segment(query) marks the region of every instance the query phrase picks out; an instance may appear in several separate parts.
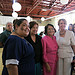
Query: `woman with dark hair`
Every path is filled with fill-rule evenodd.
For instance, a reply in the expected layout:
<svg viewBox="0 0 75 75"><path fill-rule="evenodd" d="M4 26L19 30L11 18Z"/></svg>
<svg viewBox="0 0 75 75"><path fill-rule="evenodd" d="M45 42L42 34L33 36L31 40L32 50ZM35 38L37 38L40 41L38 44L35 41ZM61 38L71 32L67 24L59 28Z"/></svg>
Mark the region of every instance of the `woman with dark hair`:
<svg viewBox="0 0 75 75"><path fill-rule="evenodd" d="M54 27L52 24L47 24L45 27L45 35L42 39L41 41L42 41L43 55L43 74L46 75L56 75L57 59L58 59L57 52L58 47L55 36L54 35L55 32Z"/></svg>
<svg viewBox="0 0 75 75"><path fill-rule="evenodd" d="M41 36L42 37L44 33L43 31L41 32L40 32L39 36Z"/></svg>
<svg viewBox="0 0 75 75"><path fill-rule="evenodd" d="M58 47L58 70L57 75L70 75L71 71L71 64L75 51L75 37L73 32L65 29L67 24L67 23L65 19L61 19L58 21L59 31L55 33L56 38L58 45L59 49Z"/></svg>
<svg viewBox="0 0 75 75"><path fill-rule="evenodd" d="M74 25L70 24L69 23L68 30L72 31L73 27L73 26Z"/></svg>
<svg viewBox="0 0 75 75"><path fill-rule="evenodd" d="M32 21L28 24L30 24L30 33L26 38L31 45L32 45L34 49L35 55L34 60L35 58L35 75L42 75L41 67L42 63L42 49L41 38L38 34L37 36L38 27L39 27L38 23L34 22L36 21Z"/></svg>
<svg viewBox="0 0 75 75"><path fill-rule="evenodd" d="M14 22L14 32L12 32L12 33L8 38L5 44L3 51L3 55L2 56L4 68L3 69L2 75L35 75L35 66L34 55L34 51L32 46L29 42L28 43L24 37L26 37L29 33L29 29L30 31L28 21L25 19L20 19Z"/></svg>

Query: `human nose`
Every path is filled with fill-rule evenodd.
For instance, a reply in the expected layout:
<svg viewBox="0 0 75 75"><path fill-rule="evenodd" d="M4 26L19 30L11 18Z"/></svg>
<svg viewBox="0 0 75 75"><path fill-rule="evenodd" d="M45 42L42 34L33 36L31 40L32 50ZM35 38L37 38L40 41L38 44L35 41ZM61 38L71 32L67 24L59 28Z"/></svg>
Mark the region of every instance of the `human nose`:
<svg viewBox="0 0 75 75"><path fill-rule="evenodd" d="M29 25L28 25L25 27L29 30L30 30Z"/></svg>

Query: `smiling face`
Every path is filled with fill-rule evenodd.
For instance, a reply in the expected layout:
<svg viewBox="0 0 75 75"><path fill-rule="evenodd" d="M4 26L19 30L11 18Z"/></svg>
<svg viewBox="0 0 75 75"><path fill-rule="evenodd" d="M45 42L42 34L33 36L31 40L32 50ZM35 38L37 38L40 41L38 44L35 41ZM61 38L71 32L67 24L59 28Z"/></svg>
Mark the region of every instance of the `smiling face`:
<svg viewBox="0 0 75 75"><path fill-rule="evenodd" d="M28 21L24 20L20 25L21 26L17 26L16 30L17 28L17 32L20 36L25 37L29 34L30 28L29 30L29 25Z"/></svg>
<svg viewBox="0 0 75 75"><path fill-rule="evenodd" d="M31 28L30 33L34 35L37 34L38 29L38 25L36 24Z"/></svg>
<svg viewBox="0 0 75 75"><path fill-rule="evenodd" d="M55 32L53 27L52 26L48 26L47 31L47 35L49 36L53 36Z"/></svg>
<svg viewBox="0 0 75 75"><path fill-rule="evenodd" d="M66 22L62 20L59 22L59 29L61 30L65 30L66 24Z"/></svg>

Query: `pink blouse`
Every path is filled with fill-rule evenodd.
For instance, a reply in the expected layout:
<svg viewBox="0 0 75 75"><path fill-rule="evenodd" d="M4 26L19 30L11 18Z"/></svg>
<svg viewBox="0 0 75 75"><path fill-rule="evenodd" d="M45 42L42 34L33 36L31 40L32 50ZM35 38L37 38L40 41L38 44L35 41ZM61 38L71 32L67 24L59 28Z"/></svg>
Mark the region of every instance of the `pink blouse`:
<svg viewBox="0 0 75 75"><path fill-rule="evenodd" d="M53 35L53 39L50 37L46 35L47 36L45 36L41 39L43 50L43 61L46 62L56 63L57 61L58 55L57 57L57 52L58 46L56 41L56 37L54 36Z"/></svg>

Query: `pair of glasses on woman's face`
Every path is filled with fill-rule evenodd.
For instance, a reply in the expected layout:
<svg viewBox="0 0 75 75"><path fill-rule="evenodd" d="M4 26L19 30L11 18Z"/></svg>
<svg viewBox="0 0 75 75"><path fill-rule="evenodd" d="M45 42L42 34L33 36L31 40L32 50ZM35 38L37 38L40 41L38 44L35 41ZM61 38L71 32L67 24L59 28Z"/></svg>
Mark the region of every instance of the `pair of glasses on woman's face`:
<svg viewBox="0 0 75 75"><path fill-rule="evenodd" d="M67 24L65 23L59 23L62 24Z"/></svg>
<svg viewBox="0 0 75 75"><path fill-rule="evenodd" d="M48 30L54 30L54 28L48 28Z"/></svg>
<svg viewBox="0 0 75 75"><path fill-rule="evenodd" d="M8 25L8 27L12 26L13 25Z"/></svg>

